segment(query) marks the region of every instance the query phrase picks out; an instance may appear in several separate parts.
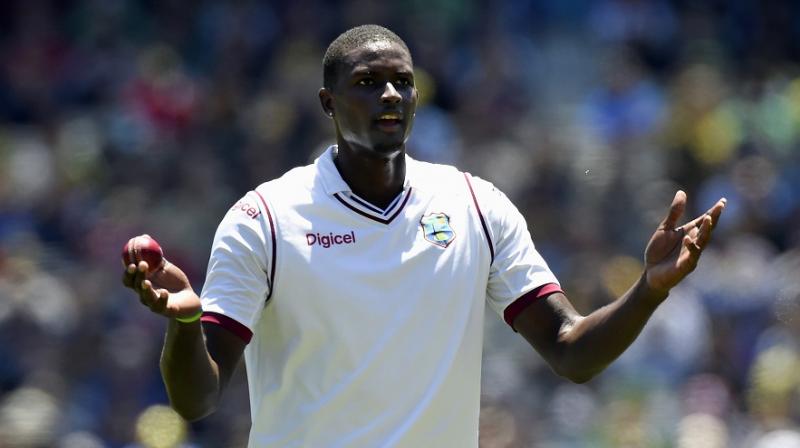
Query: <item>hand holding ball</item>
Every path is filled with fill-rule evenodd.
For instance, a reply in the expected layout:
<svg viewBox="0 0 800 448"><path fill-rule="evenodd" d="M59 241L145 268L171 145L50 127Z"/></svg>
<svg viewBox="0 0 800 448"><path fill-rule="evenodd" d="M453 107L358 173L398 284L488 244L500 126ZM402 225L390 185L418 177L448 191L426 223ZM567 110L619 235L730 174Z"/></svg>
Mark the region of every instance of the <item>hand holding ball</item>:
<svg viewBox="0 0 800 448"><path fill-rule="evenodd" d="M148 274L157 271L163 267L165 262L162 249L158 242L148 235L142 235L131 238L124 246L122 250L122 260L125 266L132 264L138 265L142 260L148 263Z"/></svg>
<svg viewBox="0 0 800 448"><path fill-rule="evenodd" d="M122 278L122 284L136 293L140 302L154 313L174 319L182 324L191 324L199 321L202 314L202 303L193 290L191 284L183 271L176 266L166 261L163 256L163 251L158 242L148 235L141 235L130 239L123 247L121 257L125 268ZM147 262L147 269L145 270L142 262Z"/></svg>

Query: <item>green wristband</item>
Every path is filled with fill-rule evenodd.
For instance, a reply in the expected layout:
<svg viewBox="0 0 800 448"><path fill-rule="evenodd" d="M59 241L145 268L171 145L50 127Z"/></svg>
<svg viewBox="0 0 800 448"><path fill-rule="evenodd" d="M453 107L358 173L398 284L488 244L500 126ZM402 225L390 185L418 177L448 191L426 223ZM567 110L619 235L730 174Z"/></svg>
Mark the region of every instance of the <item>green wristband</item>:
<svg viewBox="0 0 800 448"><path fill-rule="evenodd" d="M191 323L200 320L200 319L202 315L202 309L195 314L195 315L183 318L176 317L175 320L182 323Z"/></svg>

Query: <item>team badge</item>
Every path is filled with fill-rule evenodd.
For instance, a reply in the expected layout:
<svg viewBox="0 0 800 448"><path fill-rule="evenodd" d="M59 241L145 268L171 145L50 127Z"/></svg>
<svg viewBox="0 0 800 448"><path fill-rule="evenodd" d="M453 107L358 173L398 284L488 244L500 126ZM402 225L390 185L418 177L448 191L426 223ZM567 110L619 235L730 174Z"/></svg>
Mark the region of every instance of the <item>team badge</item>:
<svg viewBox="0 0 800 448"><path fill-rule="evenodd" d="M445 248L455 239L455 233L451 227L449 221L449 217L443 213L434 213L423 216L420 221L425 240L442 247Z"/></svg>

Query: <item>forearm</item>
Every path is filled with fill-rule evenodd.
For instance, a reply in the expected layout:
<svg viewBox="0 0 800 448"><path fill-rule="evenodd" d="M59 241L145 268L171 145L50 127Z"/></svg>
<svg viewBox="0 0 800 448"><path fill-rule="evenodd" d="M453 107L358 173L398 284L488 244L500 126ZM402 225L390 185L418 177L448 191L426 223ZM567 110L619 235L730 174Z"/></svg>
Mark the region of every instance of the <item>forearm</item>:
<svg viewBox="0 0 800 448"><path fill-rule="evenodd" d="M648 287L643 275L622 297L584 317L578 319L566 328L562 329L559 338L563 348L561 359L562 368L573 381L584 382L600 372L625 351L636 338L657 307L667 297L667 292L654 290Z"/></svg>
<svg viewBox="0 0 800 448"><path fill-rule="evenodd" d="M162 375L172 407L183 417L188 420L196 420L205 416L212 412L218 400L220 393L219 371L216 364L209 355L204 339L200 321L187 324L170 319L160 364Z"/></svg>

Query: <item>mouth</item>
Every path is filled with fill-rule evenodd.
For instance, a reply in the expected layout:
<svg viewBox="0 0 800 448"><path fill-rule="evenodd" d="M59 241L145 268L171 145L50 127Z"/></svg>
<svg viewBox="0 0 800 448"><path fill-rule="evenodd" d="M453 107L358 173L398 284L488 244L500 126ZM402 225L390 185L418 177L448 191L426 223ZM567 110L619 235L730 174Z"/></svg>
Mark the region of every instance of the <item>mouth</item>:
<svg viewBox="0 0 800 448"><path fill-rule="evenodd" d="M380 129L389 132L393 132L401 128L403 120L401 114L397 112L387 112L380 115L376 121Z"/></svg>

